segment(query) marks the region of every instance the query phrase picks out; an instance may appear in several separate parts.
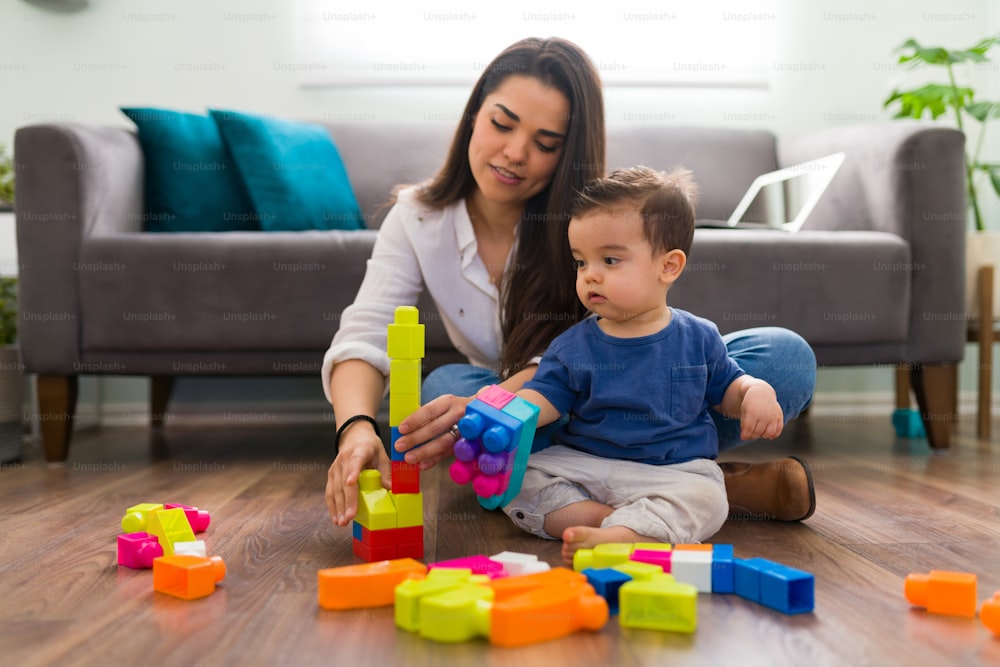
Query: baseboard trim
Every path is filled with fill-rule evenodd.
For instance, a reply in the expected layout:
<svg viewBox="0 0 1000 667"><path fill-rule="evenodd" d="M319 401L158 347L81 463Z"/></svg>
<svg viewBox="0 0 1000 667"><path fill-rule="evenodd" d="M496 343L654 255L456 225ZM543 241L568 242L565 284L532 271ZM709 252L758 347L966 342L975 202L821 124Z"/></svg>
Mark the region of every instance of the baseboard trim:
<svg viewBox="0 0 1000 667"><path fill-rule="evenodd" d="M243 426L260 425L333 424L334 416L328 405L321 401L287 401L283 402L240 403L220 402L193 404L182 404L169 408L165 420L165 425L192 426ZM838 392L818 392L810 408L810 414L820 417L865 416L890 418L895 408L895 395L893 391L856 393ZM114 427L147 426L151 423L151 414L147 403L107 403L102 405L90 404L78 408L76 423L77 429L98 426ZM970 391L959 394L958 409L960 417L974 418L977 412L977 392ZM993 413L1000 416L1000 395L993 402Z"/></svg>

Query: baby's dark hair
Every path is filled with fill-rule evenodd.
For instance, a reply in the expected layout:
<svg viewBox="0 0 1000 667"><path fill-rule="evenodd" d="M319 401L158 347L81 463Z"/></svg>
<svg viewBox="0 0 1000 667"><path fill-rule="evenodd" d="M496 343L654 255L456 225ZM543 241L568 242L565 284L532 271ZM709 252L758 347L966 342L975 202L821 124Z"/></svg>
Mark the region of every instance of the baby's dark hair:
<svg viewBox="0 0 1000 667"><path fill-rule="evenodd" d="M695 205L699 192L691 171L685 168L677 168L668 172L655 170L643 165L630 168L617 169L605 177L589 181L578 194L571 209L571 216L577 217L602 209L620 206L633 206L638 209L643 221L643 235L651 245L654 255L678 248L688 255L693 241L695 222Z"/></svg>

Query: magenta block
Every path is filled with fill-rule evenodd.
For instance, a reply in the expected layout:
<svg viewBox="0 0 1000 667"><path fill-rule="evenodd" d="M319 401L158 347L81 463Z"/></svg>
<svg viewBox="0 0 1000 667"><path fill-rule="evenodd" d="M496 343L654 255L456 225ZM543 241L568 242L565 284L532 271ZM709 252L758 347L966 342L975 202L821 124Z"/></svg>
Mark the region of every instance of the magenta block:
<svg viewBox="0 0 1000 667"><path fill-rule="evenodd" d="M134 569L151 568L154 559L163 555L163 549L155 535L151 535L145 532L120 534L117 539L118 564Z"/></svg>
<svg viewBox="0 0 1000 667"><path fill-rule="evenodd" d="M492 385L477 395L479 400L501 411L515 396L498 385Z"/></svg>
<svg viewBox="0 0 1000 667"><path fill-rule="evenodd" d="M455 460L449 468L449 472L451 479L459 485L463 485L467 484L475 478L477 474L477 467L473 461L468 462L459 460Z"/></svg>
<svg viewBox="0 0 1000 667"><path fill-rule="evenodd" d="M167 503L163 505L165 509L179 508L184 510L185 515L194 533L204 532L208 527L210 523L210 516L208 512L200 510L198 508L180 504Z"/></svg>
<svg viewBox="0 0 1000 667"><path fill-rule="evenodd" d="M639 549L632 552L629 560L661 566L665 573L671 573L671 551L649 550L643 550Z"/></svg>
<svg viewBox="0 0 1000 667"><path fill-rule="evenodd" d="M492 578L498 578L507 576L502 563L490 559L484 555L475 555L471 556L428 564L428 569L441 568L468 569L474 574L486 575Z"/></svg>

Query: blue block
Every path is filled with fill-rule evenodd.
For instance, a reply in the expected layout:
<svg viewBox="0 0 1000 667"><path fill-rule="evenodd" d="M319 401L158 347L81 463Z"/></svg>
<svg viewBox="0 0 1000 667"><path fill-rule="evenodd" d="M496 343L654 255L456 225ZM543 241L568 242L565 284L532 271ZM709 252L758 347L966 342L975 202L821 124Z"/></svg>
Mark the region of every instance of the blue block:
<svg viewBox="0 0 1000 667"><path fill-rule="evenodd" d="M404 452L398 452L395 448L395 444L400 435L398 428L394 426L395 427L391 427L390 454L391 461L404 461Z"/></svg>
<svg viewBox="0 0 1000 667"><path fill-rule="evenodd" d="M589 584L594 588L595 592L607 601L610 615L618 614L619 609L619 589L625 583L632 580L631 576L613 568L586 568L582 572L587 578Z"/></svg>
<svg viewBox="0 0 1000 667"><path fill-rule="evenodd" d="M795 614L811 612L814 607L814 578L812 574L778 563L773 563L770 568L761 572L760 585L761 604L786 614Z"/></svg>
<svg viewBox="0 0 1000 667"><path fill-rule="evenodd" d="M353 538L363 542L363 532L362 534L363 526L356 521L354 521L352 525L352 534Z"/></svg>
<svg viewBox="0 0 1000 667"><path fill-rule="evenodd" d="M734 594L759 604L761 595L761 577L762 571L769 568L771 561L761 558L742 559L737 558L733 559L734 570Z"/></svg>
<svg viewBox="0 0 1000 667"><path fill-rule="evenodd" d="M712 554L712 593L729 594L734 593L735 589L734 576L734 552L732 544L714 544Z"/></svg>
<svg viewBox="0 0 1000 667"><path fill-rule="evenodd" d="M925 437L925 429L919 411L911 409L898 409L893 412L892 421L897 437L904 438L920 438Z"/></svg>

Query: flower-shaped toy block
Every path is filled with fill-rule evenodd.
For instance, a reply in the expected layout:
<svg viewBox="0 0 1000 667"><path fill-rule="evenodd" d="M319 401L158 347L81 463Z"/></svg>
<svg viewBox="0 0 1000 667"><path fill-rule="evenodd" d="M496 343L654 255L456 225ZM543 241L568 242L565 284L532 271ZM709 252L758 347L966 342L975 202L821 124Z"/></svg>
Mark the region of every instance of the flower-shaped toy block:
<svg viewBox="0 0 1000 667"><path fill-rule="evenodd" d="M461 436L454 445L455 459L449 470L452 479L459 484L471 484L481 506L487 509L494 509L507 505L520 490L532 444L539 415L538 407L496 385L484 389L467 407L465 416L457 424Z"/></svg>

